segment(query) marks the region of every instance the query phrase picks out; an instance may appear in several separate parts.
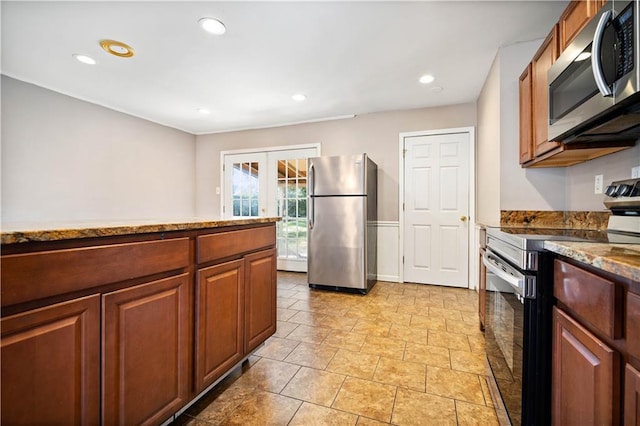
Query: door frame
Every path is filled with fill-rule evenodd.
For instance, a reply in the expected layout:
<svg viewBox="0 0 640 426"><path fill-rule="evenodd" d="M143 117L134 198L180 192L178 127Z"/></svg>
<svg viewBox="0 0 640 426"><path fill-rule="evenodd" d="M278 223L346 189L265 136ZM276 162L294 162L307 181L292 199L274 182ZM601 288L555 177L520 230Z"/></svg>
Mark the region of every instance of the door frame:
<svg viewBox="0 0 640 426"><path fill-rule="evenodd" d="M404 224L405 220L404 215L405 185L404 178L405 172L404 149L404 139L410 137L441 135L459 133L466 133L469 137L469 147L468 151L469 159L469 192L468 249L469 268L468 269L468 288L474 288L472 278L478 275L477 268L480 266L472 260L476 258L476 251L477 241L475 241L476 234L475 229L476 224L475 217L475 141L475 127L466 127L442 129L408 132L399 133L399 194L398 198L399 224L399 235L398 258L399 262L398 281L404 284Z"/></svg>

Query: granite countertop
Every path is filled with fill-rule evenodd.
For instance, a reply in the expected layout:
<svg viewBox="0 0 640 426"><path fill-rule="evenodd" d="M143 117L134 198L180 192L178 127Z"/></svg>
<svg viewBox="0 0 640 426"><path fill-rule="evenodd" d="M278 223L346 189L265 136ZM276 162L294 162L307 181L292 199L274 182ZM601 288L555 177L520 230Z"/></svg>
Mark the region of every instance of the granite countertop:
<svg viewBox="0 0 640 426"><path fill-rule="evenodd" d="M640 282L640 244L593 243L585 242L551 241L544 241L544 247L545 249L578 261L632 280Z"/></svg>
<svg viewBox="0 0 640 426"><path fill-rule="evenodd" d="M190 218L186 219L114 221L90 222L22 223L3 223L0 230L1 244L9 244L39 241L50 241L85 238L176 231L194 230L232 226L271 223L279 221L281 217L261 217L257 218L231 219Z"/></svg>

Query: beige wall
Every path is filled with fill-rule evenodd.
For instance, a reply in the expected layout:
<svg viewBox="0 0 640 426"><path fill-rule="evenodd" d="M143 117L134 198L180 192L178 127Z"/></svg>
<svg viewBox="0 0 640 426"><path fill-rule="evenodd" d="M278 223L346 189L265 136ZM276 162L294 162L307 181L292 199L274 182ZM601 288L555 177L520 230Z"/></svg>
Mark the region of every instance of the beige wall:
<svg viewBox="0 0 640 426"><path fill-rule="evenodd" d="M598 211L605 210L602 194L594 194L594 185L595 175L602 174L605 186L613 181L631 178L631 167L640 166L640 145L636 141L636 146L632 148L567 168L566 206L566 210L585 211Z"/></svg>
<svg viewBox="0 0 640 426"><path fill-rule="evenodd" d="M37 222L91 220L161 219L193 216L195 208L195 136L10 78L2 75L2 172L2 222Z"/></svg>
<svg viewBox="0 0 640 426"><path fill-rule="evenodd" d="M498 225L500 220L500 121L500 56L496 55L477 102L478 106L476 164L476 207L477 223L485 225Z"/></svg>
<svg viewBox="0 0 640 426"><path fill-rule="evenodd" d="M378 221L398 221L399 157L399 134L403 132L475 126L476 116L475 104L471 103L451 106L367 114L347 119L311 123L265 129L216 134L196 136L196 194L197 204L196 211L198 215L212 215L220 213L220 196L215 194L215 188L220 186L220 152L227 150L271 147L278 146L320 143L322 155L333 155L350 154L366 152L379 166L378 184Z"/></svg>
<svg viewBox="0 0 640 426"><path fill-rule="evenodd" d="M487 225L499 225L500 210L565 210L566 191L573 191L566 183L567 168L523 169L519 164L519 77L535 53L542 40L537 40L515 44L500 48L488 75L478 100L477 196L478 222Z"/></svg>

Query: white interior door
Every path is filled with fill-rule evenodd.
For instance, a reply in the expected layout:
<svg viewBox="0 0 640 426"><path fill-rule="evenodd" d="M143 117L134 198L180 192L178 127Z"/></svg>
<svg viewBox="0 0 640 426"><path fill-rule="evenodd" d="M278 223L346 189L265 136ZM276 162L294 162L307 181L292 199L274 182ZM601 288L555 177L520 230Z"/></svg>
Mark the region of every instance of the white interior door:
<svg viewBox="0 0 640 426"><path fill-rule="evenodd" d="M403 280L409 282L464 287L468 287L469 201L469 151L470 137L469 133L453 133L404 137L404 222L403 249L404 255Z"/></svg>

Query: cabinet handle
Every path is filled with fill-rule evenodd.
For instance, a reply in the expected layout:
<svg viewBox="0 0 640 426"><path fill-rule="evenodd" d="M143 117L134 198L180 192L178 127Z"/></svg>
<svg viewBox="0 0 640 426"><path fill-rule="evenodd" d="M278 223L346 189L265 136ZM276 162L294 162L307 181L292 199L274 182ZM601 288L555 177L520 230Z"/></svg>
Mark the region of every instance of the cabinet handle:
<svg viewBox="0 0 640 426"><path fill-rule="evenodd" d="M604 78L601 61L600 61L602 37L607 23L613 16L613 11L608 9L600 18L594 36L592 47L592 57L591 55L592 70L596 84L602 96L607 97L612 96L612 91L609 87Z"/></svg>

